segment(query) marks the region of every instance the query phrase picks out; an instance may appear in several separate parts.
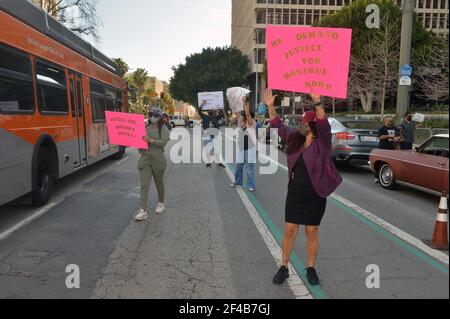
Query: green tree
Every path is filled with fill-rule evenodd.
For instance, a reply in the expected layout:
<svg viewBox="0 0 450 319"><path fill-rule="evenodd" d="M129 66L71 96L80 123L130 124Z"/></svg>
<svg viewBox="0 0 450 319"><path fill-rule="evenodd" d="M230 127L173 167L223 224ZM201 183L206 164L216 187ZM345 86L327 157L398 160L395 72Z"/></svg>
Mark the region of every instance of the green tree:
<svg viewBox="0 0 450 319"><path fill-rule="evenodd" d="M129 70L129 65L121 58L116 58L112 60L117 64L118 68L119 66L120 73L123 79L128 72Z"/></svg>
<svg viewBox="0 0 450 319"><path fill-rule="evenodd" d="M400 41L394 36L401 34L402 12L396 1L390 0L359 0L331 15L325 17L315 26L326 27L349 28L353 29L352 38L352 51L349 84L349 97L360 100L366 113L371 111L373 100L378 99L383 109L388 89L396 86L392 83L392 69L396 70L395 80L398 75L398 65ZM412 44L414 56L423 56L427 54L433 41L431 33L425 30L415 16L413 27L413 35ZM366 9L371 3L379 6L382 21L380 29L368 29L366 25L367 16ZM390 93L395 94L395 90Z"/></svg>
<svg viewBox="0 0 450 319"><path fill-rule="evenodd" d="M173 114L175 112L176 108L175 101L171 95L163 92L161 100L163 102L161 103L165 112L169 114Z"/></svg>
<svg viewBox="0 0 450 319"><path fill-rule="evenodd" d="M138 68L132 75L132 79L134 84L138 90L138 94L141 95L144 93L145 87L149 78L148 76L148 72L144 69L142 68Z"/></svg>
<svg viewBox="0 0 450 319"><path fill-rule="evenodd" d="M247 85L248 66L249 62L248 58L241 53L238 49L229 47L218 47L216 48L206 48L200 53L191 55L186 58L186 63L173 67L174 75L171 80L170 92L175 99L187 102L193 105L198 105L198 93L209 91L225 91L230 87Z"/></svg>
<svg viewBox="0 0 450 319"><path fill-rule="evenodd" d="M144 68L139 68L130 76L126 78L131 105L130 109L132 113L140 114L144 114L148 113L148 104L146 104L144 100L146 97L145 91L146 85L148 81L148 73Z"/></svg>
<svg viewBox="0 0 450 319"><path fill-rule="evenodd" d="M433 48L429 54L421 58L420 64L421 66L414 74L414 85L416 86L415 95L427 101L434 102L437 106L439 102L448 102L449 96L449 37L448 34L444 37L436 37Z"/></svg>

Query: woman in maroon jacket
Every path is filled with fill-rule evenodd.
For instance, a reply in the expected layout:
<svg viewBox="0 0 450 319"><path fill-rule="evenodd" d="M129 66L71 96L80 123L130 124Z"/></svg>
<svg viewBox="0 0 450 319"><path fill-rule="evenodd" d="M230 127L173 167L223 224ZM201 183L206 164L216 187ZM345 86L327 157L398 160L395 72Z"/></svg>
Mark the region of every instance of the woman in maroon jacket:
<svg viewBox="0 0 450 319"><path fill-rule="evenodd" d="M290 257L294 248L300 225L306 226L306 234L308 250L307 274L308 282L312 285L319 285L320 283L315 267L317 257L319 249L319 227L324 216L327 203L327 197L331 195L341 183L342 179L336 169L332 161L332 136L329 122L319 96L311 94L316 112L306 112L299 130L286 127L279 117L275 110L274 104L276 96L273 95L271 90L266 90L265 99L268 106L271 120L271 128L278 129L278 134L287 147L289 174L289 184L286 205L286 219L285 232L282 247L282 266L273 279L274 284L282 284L289 276L288 266Z"/></svg>

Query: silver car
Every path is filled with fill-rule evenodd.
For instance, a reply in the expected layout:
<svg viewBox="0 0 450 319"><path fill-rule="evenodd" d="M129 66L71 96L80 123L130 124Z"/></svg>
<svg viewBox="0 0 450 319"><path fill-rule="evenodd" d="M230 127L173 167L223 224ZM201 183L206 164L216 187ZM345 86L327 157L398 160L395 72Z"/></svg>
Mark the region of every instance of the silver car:
<svg viewBox="0 0 450 319"><path fill-rule="evenodd" d="M333 158L336 163L348 163L350 162L364 164L368 163L370 153L379 147L378 133L380 125L379 122L361 119L341 118L330 118L329 120L332 130Z"/></svg>

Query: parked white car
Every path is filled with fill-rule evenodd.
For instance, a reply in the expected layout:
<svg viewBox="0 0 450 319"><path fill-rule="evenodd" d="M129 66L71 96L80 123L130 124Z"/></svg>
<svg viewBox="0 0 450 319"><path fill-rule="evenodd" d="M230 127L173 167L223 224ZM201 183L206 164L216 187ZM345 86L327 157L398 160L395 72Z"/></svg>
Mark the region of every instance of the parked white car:
<svg viewBox="0 0 450 319"><path fill-rule="evenodd" d="M172 127L183 126L185 126L186 125L185 120L185 118L181 116L173 116L172 121L171 119L171 123Z"/></svg>

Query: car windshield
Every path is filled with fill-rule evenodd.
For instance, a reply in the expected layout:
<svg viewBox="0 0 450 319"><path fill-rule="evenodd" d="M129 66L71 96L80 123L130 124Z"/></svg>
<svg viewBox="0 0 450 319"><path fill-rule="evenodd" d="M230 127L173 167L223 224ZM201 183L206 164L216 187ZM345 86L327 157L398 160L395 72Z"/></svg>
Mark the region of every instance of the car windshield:
<svg viewBox="0 0 450 319"><path fill-rule="evenodd" d="M437 150L444 150L448 151L449 149L449 139L445 138L433 138L431 142L424 148L424 152L434 151Z"/></svg>
<svg viewBox="0 0 450 319"><path fill-rule="evenodd" d="M341 122L346 128L351 129L361 129L374 130L378 130L380 125L376 122L368 121L345 121Z"/></svg>

